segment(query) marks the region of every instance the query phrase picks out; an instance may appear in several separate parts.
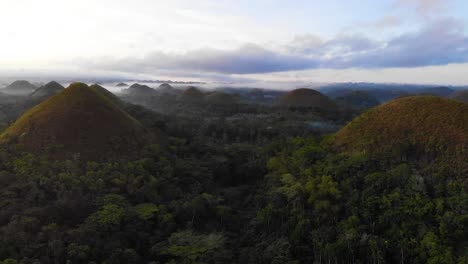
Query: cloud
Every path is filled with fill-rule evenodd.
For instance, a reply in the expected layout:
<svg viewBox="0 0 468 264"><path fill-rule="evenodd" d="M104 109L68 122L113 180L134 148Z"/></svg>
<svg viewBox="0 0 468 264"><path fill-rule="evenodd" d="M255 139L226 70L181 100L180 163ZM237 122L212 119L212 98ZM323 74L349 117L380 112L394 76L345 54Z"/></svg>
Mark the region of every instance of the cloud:
<svg viewBox="0 0 468 264"><path fill-rule="evenodd" d="M102 58L96 60L88 61L85 60L80 63L97 68L110 68L121 71L140 72L149 72L162 69L167 70L220 73L229 74L237 74L260 73L275 72L313 68L318 66L318 61L307 57L290 54L284 54L272 51L255 44L246 44L234 50L209 49L209 48L190 51L183 53L170 53L159 51L153 52L142 58L128 58L119 60L115 60Z"/></svg>
<svg viewBox="0 0 468 264"><path fill-rule="evenodd" d="M327 40L322 39L314 35L304 35L298 36L278 50L268 49L256 44L245 44L236 49L218 49L208 48L189 51L182 53L171 53L156 51L140 58L126 58L122 59L100 58L93 60L84 60L78 63L84 68L97 69L128 73L145 73L150 74L161 71L200 74L217 74L238 75L293 71L324 68L333 69L362 68L370 69L398 67L416 67L468 62L468 37L464 31L463 25L454 19L446 19L429 24L418 31L411 32L396 36L385 41L372 39L360 34L341 34Z"/></svg>
<svg viewBox="0 0 468 264"><path fill-rule="evenodd" d="M443 65L451 63L462 63L468 61L468 37L464 33L462 25L452 19L445 19L431 24L419 32L407 33L389 40L382 48L372 51L351 56L347 58L337 58L328 62L333 66L334 65L339 68L353 67L372 68L401 67L415 67L437 65Z"/></svg>
<svg viewBox="0 0 468 264"><path fill-rule="evenodd" d="M450 0L396 0L396 4L399 6L407 7L408 6L415 8L416 12L421 15L428 15L434 12L437 12L446 7L446 6Z"/></svg>
<svg viewBox="0 0 468 264"><path fill-rule="evenodd" d="M376 21L372 24L373 27L377 29L384 29L394 27L399 25L402 23L402 19L396 16L394 16L388 15L390 16L385 16Z"/></svg>

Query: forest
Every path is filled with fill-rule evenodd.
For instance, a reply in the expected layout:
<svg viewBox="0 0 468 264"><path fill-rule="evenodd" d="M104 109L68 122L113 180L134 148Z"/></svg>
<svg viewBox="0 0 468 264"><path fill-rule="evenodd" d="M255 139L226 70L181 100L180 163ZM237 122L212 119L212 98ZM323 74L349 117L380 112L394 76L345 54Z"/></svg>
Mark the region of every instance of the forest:
<svg viewBox="0 0 468 264"><path fill-rule="evenodd" d="M468 136L466 103L434 96L406 96L386 103L364 91L346 93L333 97L301 89L286 94L256 89L230 93L224 90L213 93L191 87L181 90L166 85L155 89L138 85L114 95L98 85L92 86L73 84L64 90L60 88L52 94L33 99L29 96L0 95L2 131L0 153L0 264L78 263L291 263L432 263L468 263L468 207L467 176ZM97 131L113 131L102 118L111 116L119 123L119 131L129 131L128 138L113 138L112 148L88 140L98 138ZM77 138L63 138L61 132L68 123L56 127L57 112L70 114L78 124L71 129L79 131ZM85 150L69 149L71 139L78 141ZM390 126L403 133L400 139ZM136 147L129 142L144 141ZM379 128L381 119L385 121L384 129ZM135 134L144 130L148 137ZM96 155L84 156L91 149ZM94 114L82 116L89 109ZM55 133L53 139L43 136Z"/></svg>

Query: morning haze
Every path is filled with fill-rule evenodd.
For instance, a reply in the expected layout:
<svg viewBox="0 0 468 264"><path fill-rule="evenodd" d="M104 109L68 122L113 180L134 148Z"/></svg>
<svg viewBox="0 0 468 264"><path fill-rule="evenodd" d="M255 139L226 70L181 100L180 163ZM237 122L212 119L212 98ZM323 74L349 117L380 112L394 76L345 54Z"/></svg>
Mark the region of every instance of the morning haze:
<svg viewBox="0 0 468 264"><path fill-rule="evenodd" d="M0 264L77 263L298 263L468 263L467 217L468 133L468 6L465 0L420 0L348 1L292 0L218 1L80 0L6 0L0 2Z"/></svg>

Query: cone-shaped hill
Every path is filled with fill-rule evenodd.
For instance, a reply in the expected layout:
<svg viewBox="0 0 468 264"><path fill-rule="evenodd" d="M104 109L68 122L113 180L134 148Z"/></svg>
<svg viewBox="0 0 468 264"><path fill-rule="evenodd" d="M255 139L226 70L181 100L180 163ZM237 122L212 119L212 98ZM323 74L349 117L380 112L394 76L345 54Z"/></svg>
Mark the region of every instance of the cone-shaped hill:
<svg viewBox="0 0 468 264"><path fill-rule="evenodd" d="M3 93L15 95L27 95L34 91L37 87L25 80L17 80L1 90Z"/></svg>
<svg viewBox="0 0 468 264"><path fill-rule="evenodd" d="M450 98L454 100L460 101L466 103L468 103L468 90L463 90L455 92L449 96L451 97Z"/></svg>
<svg viewBox="0 0 468 264"><path fill-rule="evenodd" d="M120 87L126 87L129 85L127 84L122 82L120 83L119 83L115 86Z"/></svg>
<svg viewBox="0 0 468 264"><path fill-rule="evenodd" d="M28 151L34 153L40 153L50 145L57 144L62 146L58 155L60 158L64 154L79 153L83 159L104 159L110 157L114 157L130 155L138 150L149 138L148 134L140 123L115 104L109 96L96 86L88 86L82 83L74 83L63 91L31 109L22 116L0 136L0 143L17 143Z"/></svg>
<svg viewBox="0 0 468 264"><path fill-rule="evenodd" d="M430 153L434 156L439 156L447 154L453 154L458 157L468 152L468 105L463 103L448 99L432 96L414 96L397 99L371 109L356 118L338 132L335 137L335 144L342 150L346 152L391 153L406 147L413 149L410 153Z"/></svg>
<svg viewBox="0 0 468 264"><path fill-rule="evenodd" d="M277 105L284 107L305 108L314 108L324 110L331 110L336 109L336 105L331 99L317 91L312 89L301 88L291 91L279 98Z"/></svg>
<svg viewBox="0 0 468 264"><path fill-rule="evenodd" d="M35 90L34 92L30 94L31 97L38 98L45 98L56 94L64 90L65 89L62 85L55 81L52 81L48 83Z"/></svg>
<svg viewBox="0 0 468 264"><path fill-rule="evenodd" d="M106 97L111 101L118 106L123 107L125 103L117 96L108 90L101 86L97 84L95 84L90 86L89 87L89 88L102 95Z"/></svg>
<svg viewBox="0 0 468 264"><path fill-rule="evenodd" d="M188 102L195 103L203 101L204 94L197 88L192 86L191 86L184 90L183 92L180 96L180 99L183 101Z"/></svg>
<svg viewBox="0 0 468 264"><path fill-rule="evenodd" d="M174 88L174 87L169 84L165 83L162 83L157 89L157 91L163 94L172 95L178 94L180 92Z"/></svg>
<svg viewBox="0 0 468 264"><path fill-rule="evenodd" d="M132 96L143 97L152 96L156 94L156 90L146 85L142 85L137 83L135 83L128 88L123 90L122 92L127 95Z"/></svg>

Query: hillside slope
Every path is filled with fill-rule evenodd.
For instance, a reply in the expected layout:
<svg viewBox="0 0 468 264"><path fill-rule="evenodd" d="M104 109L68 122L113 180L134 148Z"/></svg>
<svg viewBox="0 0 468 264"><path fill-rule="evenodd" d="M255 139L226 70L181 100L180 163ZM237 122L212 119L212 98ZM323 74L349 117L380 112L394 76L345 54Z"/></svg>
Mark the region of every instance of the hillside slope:
<svg viewBox="0 0 468 264"><path fill-rule="evenodd" d="M85 84L75 82L62 92L52 97L28 111L22 116L0 136L0 143L18 143L27 150L34 153L40 153L52 144L58 144L63 146L63 150L68 153L80 153L80 156L87 158L100 158L104 155L117 156L121 154L128 154L139 149L148 137L146 131L140 123L115 104L110 98L98 91L96 86L89 87Z"/></svg>
<svg viewBox="0 0 468 264"><path fill-rule="evenodd" d="M433 158L445 158L449 156L453 158L463 160L468 152L468 105L448 99L431 96L414 96L394 100L371 109L362 114L336 133L335 144L342 150L346 152L359 152L404 154L405 150L411 155L416 155Z"/></svg>
<svg viewBox="0 0 468 264"><path fill-rule="evenodd" d="M296 89L287 93L287 94L279 98L277 105L284 107L310 108L314 108L326 110L330 110L335 108L336 106L334 102L331 99L317 91L312 89L300 88L302 89Z"/></svg>

